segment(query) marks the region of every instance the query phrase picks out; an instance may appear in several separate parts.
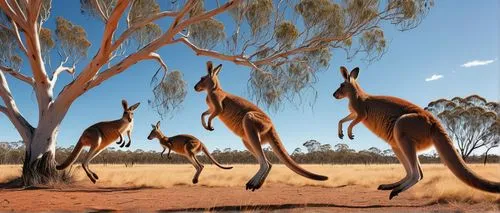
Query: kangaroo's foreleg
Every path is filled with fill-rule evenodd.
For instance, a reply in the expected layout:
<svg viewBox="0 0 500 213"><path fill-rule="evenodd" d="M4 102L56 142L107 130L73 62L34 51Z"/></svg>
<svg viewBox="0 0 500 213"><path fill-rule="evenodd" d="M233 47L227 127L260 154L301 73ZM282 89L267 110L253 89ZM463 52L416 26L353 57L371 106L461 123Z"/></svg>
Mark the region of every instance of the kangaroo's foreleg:
<svg viewBox="0 0 500 213"><path fill-rule="evenodd" d="M358 113L355 119L349 124L348 129L348 135L349 139L353 140L354 138L354 136L352 132L353 127L362 121L365 120L366 116L366 114L362 114Z"/></svg>
<svg viewBox="0 0 500 213"><path fill-rule="evenodd" d="M350 114L339 121L338 126L338 137L341 139L343 139L343 135L344 137L343 131L342 124L348 121L350 121L354 119L355 119L356 115L355 113L350 113Z"/></svg>
<svg viewBox="0 0 500 213"><path fill-rule="evenodd" d="M171 149L170 146L167 154L167 158L170 159L171 159L171 155L170 157L171 151Z"/></svg>
<svg viewBox="0 0 500 213"><path fill-rule="evenodd" d="M253 191L260 188L263 184L269 173L272 166L267 159L262 149L261 142L260 132L257 127L256 122L260 122L254 118L252 118L253 116L246 115L243 120L243 127L245 134L246 138L244 140L248 142L248 145L252 147L253 154L257 159L260 165L259 171L255 175L252 179L247 182L246 187L247 190L251 190Z"/></svg>
<svg viewBox="0 0 500 213"><path fill-rule="evenodd" d="M118 131L119 135L119 141L115 142L118 144L122 144L120 143L125 142L123 141L123 137L120 131L119 133Z"/></svg>
<svg viewBox="0 0 500 213"><path fill-rule="evenodd" d="M213 109L208 119L208 124L206 129L210 131L213 131L214 129L212 126L212 120L216 117L223 111L222 100L215 97L210 96L208 97L211 97L211 101Z"/></svg>
<svg viewBox="0 0 500 213"><path fill-rule="evenodd" d="M209 129L205 121L205 117L210 114L210 109L206 111L201 114L201 122L203 127L208 130Z"/></svg>
<svg viewBox="0 0 500 213"><path fill-rule="evenodd" d="M129 130L128 129L127 134L129 140L126 146L125 144L125 147L130 147L131 143L131 130Z"/></svg>
<svg viewBox="0 0 500 213"><path fill-rule="evenodd" d="M410 170L410 166L407 162L403 154L399 148L398 147L394 147L392 148L396 156L400 162L404 167L406 173L405 177L398 181L393 183L387 184L382 184L378 186L378 190L391 190L397 187L407 180L409 178Z"/></svg>
<svg viewBox="0 0 500 213"><path fill-rule="evenodd" d="M163 155L166 150L166 148L163 148L163 150L160 155L161 155L161 158L163 158Z"/></svg>

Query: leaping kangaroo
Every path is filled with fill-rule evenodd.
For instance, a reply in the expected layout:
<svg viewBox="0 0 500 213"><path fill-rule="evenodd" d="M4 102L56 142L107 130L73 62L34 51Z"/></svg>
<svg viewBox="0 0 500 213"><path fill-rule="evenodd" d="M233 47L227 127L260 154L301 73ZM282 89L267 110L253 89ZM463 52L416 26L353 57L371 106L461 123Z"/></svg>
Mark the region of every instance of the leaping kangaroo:
<svg viewBox="0 0 500 213"><path fill-rule="evenodd" d="M465 183L470 186L484 191L496 193L500 193L500 183L487 180L480 177L468 168L465 163L456 151L451 140L438 120L429 112L405 100L399 98L387 96L373 96L365 93L356 80L359 72L359 68L354 68L349 74L347 69L342 66L340 71L344 79L339 88L334 92L333 96L337 99L348 98L350 114L338 122L338 134L341 139L343 138L342 123L353 120L348 127L348 138L353 139L352 129L356 125L361 122L370 130L379 137L389 143L398 159L403 165L406 171L406 177L394 183L388 184L383 184L378 187L379 190L393 190L390 194L389 199L408 189L422 179L423 175L417 155L418 151L426 149L434 145L444 163L453 173L456 176Z"/></svg>
<svg viewBox="0 0 500 213"><path fill-rule="evenodd" d="M163 134L160 129L160 121L158 121L156 125L152 125L152 129L153 128L148 137L149 140L154 140L152 139L157 138L163 148L161 155L163 157L164 152L168 147L168 152L167 156L170 160L170 154L172 150L181 155L187 158L197 170L192 180L193 185L194 184L198 183L198 179L204 167L204 165L200 163L196 156L199 152L203 152L213 163L220 168L225 169L231 169L234 167L227 167L223 166L219 163L213 158L204 144L200 140L195 137L191 135L184 134L168 137Z"/></svg>
<svg viewBox="0 0 500 213"><path fill-rule="evenodd" d="M90 146L89 152L82 164L82 166L90 180L95 184L97 179L99 179L97 175L89 169L88 164L94 158L109 145L118 139L123 142L122 134L126 132L130 141L131 141L130 136L133 126L133 115L140 103L136 103L129 108L126 100L122 100L123 112L122 118L117 120L101 122L95 124L87 128L82 134L74 149L70 155L62 164L57 166L55 169L62 170L73 164L76 160L85 146Z"/></svg>
<svg viewBox="0 0 500 213"><path fill-rule="evenodd" d="M212 126L212 120L217 116L230 130L241 138L245 146L259 162L260 168L253 178L246 183L246 189L254 191L262 186L269 173L271 168L271 164L267 159L262 149L262 144L269 143L277 157L289 168L298 174L310 179L319 180L328 180L326 176L315 174L305 170L292 160L286 151L270 118L260 109L252 103L240 97L228 93L223 90L218 79L218 75L222 68L222 64L214 68L212 62L208 60L207 65L208 74L202 77L194 88L197 92L206 91L207 95L206 101L209 107L207 111L203 112L201 116L201 121L204 128L210 131L214 130ZM208 126L205 122L204 116L210 115L208 119Z"/></svg>

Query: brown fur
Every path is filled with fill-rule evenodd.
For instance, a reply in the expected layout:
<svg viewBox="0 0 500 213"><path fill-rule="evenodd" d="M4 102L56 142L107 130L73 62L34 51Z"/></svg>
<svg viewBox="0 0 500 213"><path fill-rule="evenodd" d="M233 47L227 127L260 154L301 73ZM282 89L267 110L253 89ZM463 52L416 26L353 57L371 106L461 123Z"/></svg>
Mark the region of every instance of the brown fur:
<svg viewBox="0 0 500 213"><path fill-rule="evenodd" d="M153 128L148 137L149 140L158 139L163 148L163 150L161 154L163 158L163 154L168 147L169 150L167 156L170 160L170 154L173 149L176 153L185 157L191 162L197 171L196 171L195 175L192 180L193 184L197 184L199 176L204 167L199 161L196 156L199 152L203 152L215 165L223 169L231 169L234 167L227 167L223 166L214 159L211 155L208 150L200 140L195 137L191 135L184 134L168 137L163 134L160 129L160 122L158 121L156 125L152 125L152 129Z"/></svg>
<svg viewBox="0 0 500 213"><path fill-rule="evenodd" d="M98 176L88 168L89 162L108 146L116 140L123 141L122 134L127 133L129 140L127 147L131 144L131 133L133 125L133 114L139 105L139 103L134 104L129 109L127 102L123 99L122 104L124 111L121 119L111 121L99 122L87 128L82 134L74 149L70 155L62 164L57 166L56 169L61 170L66 168L74 163L85 146L90 146L89 152L82 164L82 166L90 180L94 183L98 180Z"/></svg>
<svg viewBox="0 0 500 213"><path fill-rule="evenodd" d="M368 129L391 145L391 146L399 160L404 166L408 176L397 182L389 184L383 184L379 186L379 190L393 190L390 195L390 200L399 193L406 190L423 178L423 175L417 155L418 151L426 149L434 145L444 162L456 176L467 184L475 188L490 192L500 193L500 183L496 182L492 182L479 177L474 173L468 169L463 161L459 156L446 132L437 119L429 112L405 100L399 98L387 96L373 96L364 92L356 81L359 72L359 68L353 69L349 75L345 67L341 67L340 71L345 80L333 95L335 98L340 99L347 97L349 100L349 109L351 114L339 121L338 134L341 139L343 138L342 123L352 120L348 128L348 138L354 139L352 132L353 127L361 121Z"/></svg>
<svg viewBox="0 0 500 213"><path fill-rule="evenodd" d="M243 98L225 92L221 87L218 78L218 74L222 68L222 64L213 69L212 62L208 61L207 66L208 74L202 78L195 86L195 90L199 92L206 91L207 95L206 101L209 109L202 114L201 118L203 127L209 131L213 131L212 120L217 117L235 134L241 138L245 146L257 159L260 165L260 168L256 175L246 184L246 188L253 191L260 188L264 182L272 166L264 154L261 145L269 142L273 151L284 164L299 175L316 180L327 180L327 177L315 174L307 171L302 168L291 159L284 148L275 129L270 118L260 109L257 106ZM205 123L204 117L209 115L208 124Z"/></svg>

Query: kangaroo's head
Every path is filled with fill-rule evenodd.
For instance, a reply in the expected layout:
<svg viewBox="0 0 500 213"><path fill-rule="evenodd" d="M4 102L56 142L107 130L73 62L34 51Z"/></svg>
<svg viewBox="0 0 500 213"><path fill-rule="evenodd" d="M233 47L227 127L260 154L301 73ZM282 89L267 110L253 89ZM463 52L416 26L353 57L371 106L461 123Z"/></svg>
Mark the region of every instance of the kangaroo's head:
<svg viewBox="0 0 500 213"><path fill-rule="evenodd" d="M198 83L194 86L195 91L200 92L204 90L209 91L216 90L214 89L220 88L220 84L218 79L218 75L222 68L222 64L219 65L215 68L213 68L213 65L211 61L207 61L207 75L203 76Z"/></svg>
<svg viewBox="0 0 500 213"><path fill-rule="evenodd" d="M347 97L351 97L357 93L359 89L359 86L356 80L358 76L359 71L358 67L354 68L349 75L347 68L341 65L340 70L340 71L345 81L341 83L339 88L333 93L333 96L337 99L341 99Z"/></svg>
<svg viewBox="0 0 500 213"><path fill-rule="evenodd" d="M137 103L129 107L128 108L128 104L126 100L122 100L122 105L124 110L122 118L128 121L128 122L132 122L133 118L134 111L137 109L140 104L141 103Z"/></svg>
<svg viewBox="0 0 500 213"><path fill-rule="evenodd" d="M159 121L155 124L157 125L152 124L152 129L148 137L148 140L151 140L155 138L160 138L162 137L162 133L160 131L160 121Z"/></svg>

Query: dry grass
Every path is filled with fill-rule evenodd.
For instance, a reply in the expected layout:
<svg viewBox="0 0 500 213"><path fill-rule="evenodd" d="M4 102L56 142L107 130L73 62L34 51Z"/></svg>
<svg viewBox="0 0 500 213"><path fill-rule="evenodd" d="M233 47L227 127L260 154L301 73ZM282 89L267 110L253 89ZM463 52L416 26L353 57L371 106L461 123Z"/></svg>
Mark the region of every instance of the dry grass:
<svg viewBox="0 0 500 213"><path fill-rule="evenodd" d="M346 185L360 185L375 190L379 184L395 182L404 176L404 169L399 165L303 165L307 169L316 173L329 176L329 180L323 182L310 180L297 175L282 165L274 165L266 184L279 183L295 186L311 186L334 187ZM160 188L191 184L191 180L195 170L191 165L136 165L132 167L126 167L122 165L91 165L91 169L100 176L99 185L104 186L114 187L125 186L140 186ZM437 201L458 202L500 202L500 195L482 192L469 187L456 178L444 165L423 165L424 179L407 192L416 198L430 198ZM231 170L222 170L213 166L207 165L201 175L199 185L210 187L230 187L234 186L241 187L247 182L258 169L258 165L237 165ZM493 165L469 165L475 172L483 177L493 181L500 181L500 164ZM0 165L0 182L4 182L14 178L20 174L20 165ZM89 182L84 172L79 166L75 166L74 173L77 184Z"/></svg>

